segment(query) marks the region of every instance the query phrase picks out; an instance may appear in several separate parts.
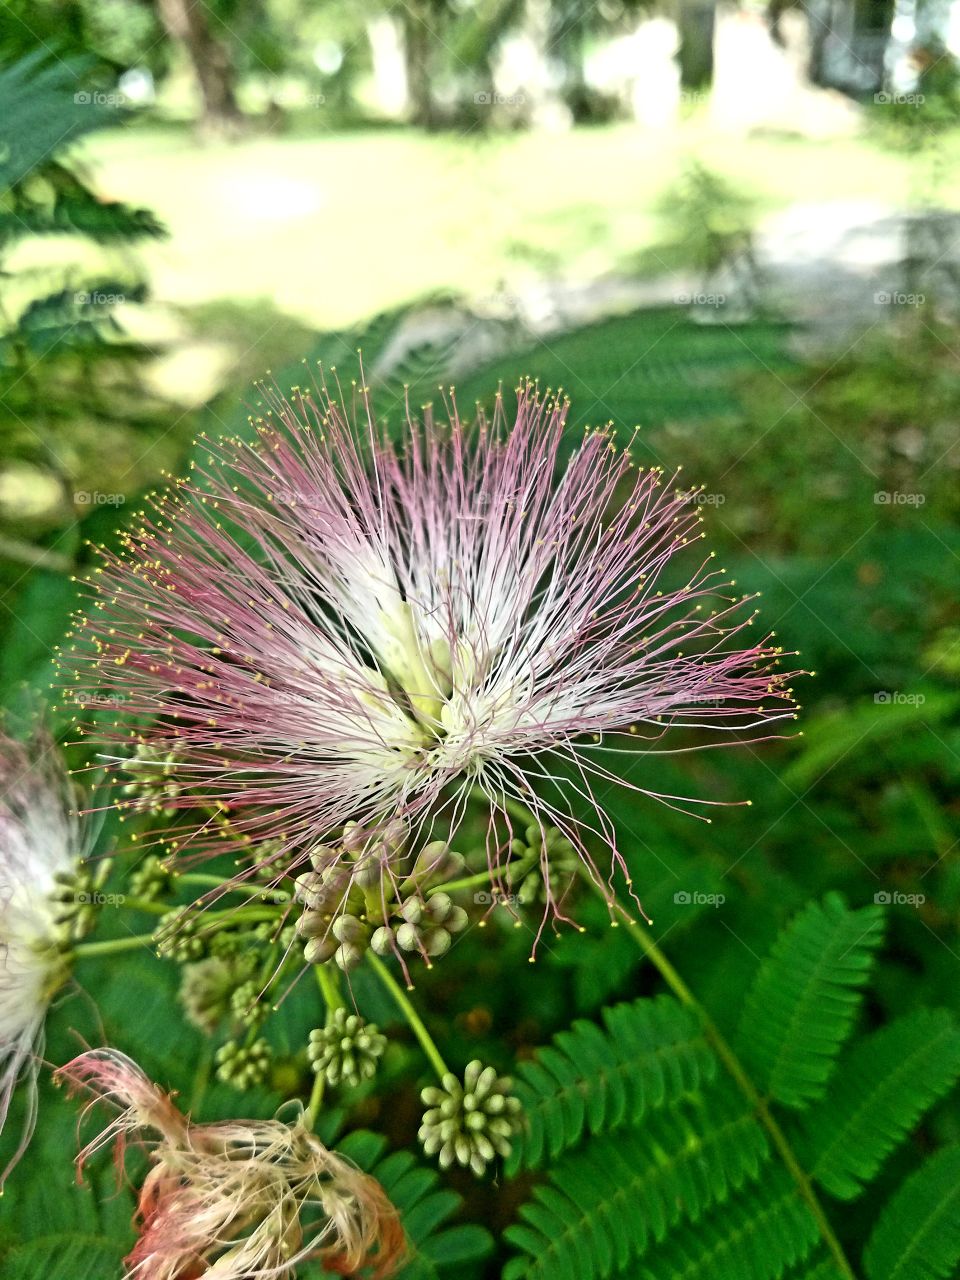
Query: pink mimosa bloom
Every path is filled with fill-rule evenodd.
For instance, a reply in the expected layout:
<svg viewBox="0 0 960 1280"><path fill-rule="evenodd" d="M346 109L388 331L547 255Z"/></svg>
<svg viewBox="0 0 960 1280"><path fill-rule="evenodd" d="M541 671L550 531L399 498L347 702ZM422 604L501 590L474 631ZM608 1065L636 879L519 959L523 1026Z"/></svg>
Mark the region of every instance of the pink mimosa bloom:
<svg viewBox="0 0 960 1280"><path fill-rule="evenodd" d="M67 975L60 892L78 869L89 842L76 812L66 771L53 743L40 735L28 746L0 735L0 1128L5 1122L16 1085L23 1078L27 1092L26 1118L21 1142L0 1180L0 1185L28 1144L36 1119L36 1075L42 1053L45 1019L50 1002Z"/></svg>
<svg viewBox="0 0 960 1280"><path fill-rule="evenodd" d="M193 1125L133 1061L117 1051L105 1049L85 1052L56 1072L72 1089L84 1088L118 1109L107 1128L82 1149L77 1159L78 1177L90 1156L113 1141L119 1169L131 1134L148 1149L151 1166L138 1197L139 1237L126 1262L126 1280L191 1280L208 1274L222 1280L291 1280L300 1264L318 1258L326 1270L348 1275L369 1266L371 1278L391 1275L404 1253L404 1238L397 1214L377 1182L321 1143L305 1126L277 1121L239 1120Z"/></svg>
<svg viewBox="0 0 960 1280"><path fill-rule="evenodd" d="M678 492L660 470L638 467L609 431L589 431L564 461L565 404L521 386L512 425L499 396L493 420L466 425L451 402L448 422L410 419L399 449L377 428L365 389L348 411L326 384L313 395L296 391L292 403L269 391L255 441L209 441L205 463L143 516L121 555L107 553L94 581L99 596L74 658L78 702L104 686L121 694L129 711L151 717L149 748L177 754L180 792L169 805L222 807L248 839L283 838L287 868L313 843L336 837L347 821L371 828L397 814L415 826L443 816L455 827L471 790L479 789L497 809L517 800L569 837L592 868L584 835L600 835L618 860L612 826L594 801L594 784L620 781L602 762L609 747L630 738L659 740L672 726L732 730L737 741L795 713L770 641L736 647L754 613L701 552L679 578L675 561L702 536L696 492ZM492 837L488 857L499 876L504 845ZM222 833L208 822L197 846ZM572 816L577 799L587 801L588 818Z"/></svg>

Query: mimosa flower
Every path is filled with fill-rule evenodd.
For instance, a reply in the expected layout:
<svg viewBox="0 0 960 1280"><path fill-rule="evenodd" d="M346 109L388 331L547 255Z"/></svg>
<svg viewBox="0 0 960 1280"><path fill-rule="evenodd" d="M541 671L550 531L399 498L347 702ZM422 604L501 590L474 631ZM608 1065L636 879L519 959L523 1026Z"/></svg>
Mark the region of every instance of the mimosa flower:
<svg viewBox="0 0 960 1280"><path fill-rule="evenodd" d="M511 800L523 803L543 831L554 827L604 881L586 850L590 832L619 860L612 826L596 802L594 785L619 782L602 754L630 737L654 747L673 726L726 730L738 742L795 713L770 640L736 647L754 613L701 553L681 575L678 564L699 540L700 506L656 469L638 467L609 431L589 431L564 462L565 404L525 385L512 424L499 397L493 420L466 426L451 401L448 422L410 420L399 448L377 428L365 389L345 411L339 391L295 392L293 403L269 392L255 441L211 441L196 475L153 503L119 555L105 551L95 582L99 598L74 661L80 703L91 679L121 693L130 712L152 718L145 749L178 762L164 800L172 809L199 806L229 811L234 829L251 841L281 837L278 877L320 840L335 844L347 822L372 831L398 815L417 833L438 818L454 829L472 790L488 797L493 815ZM491 820L488 856L494 883L500 883L513 830L503 842ZM222 849L222 832L211 820L190 841L191 850ZM544 864L546 910L559 908Z"/></svg>
<svg viewBox="0 0 960 1280"><path fill-rule="evenodd" d="M66 952L77 922L85 915L77 878L87 842L71 796L69 781L54 745L41 736L26 745L0 735L0 1128L6 1120L15 1087L24 1079L27 1092L26 1118L21 1143L0 1179L0 1185L28 1145L36 1119L36 1077L42 1050L47 1009L67 974Z"/></svg>
<svg viewBox="0 0 960 1280"><path fill-rule="evenodd" d="M176 1280L210 1274L221 1280L292 1280L299 1265L317 1259L326 1270L349 1276L367 1266L372 1279L392 1274L404 1253L404 1239L398 1216L378 1183L322 1144L302 1123L248 1120L193 1124L128 1057L112 1049L89 1050L58 1070L57 1078L117 1107L117 1114L102 1133L81 1150L77 1160L79 1176L87 1159L103 1147L115 1142L118 1165L122 1167L127 1139L133 1134L149 1152L150 1168L139 1195L139 1237L126 1262L126 1280Z"/></svg>

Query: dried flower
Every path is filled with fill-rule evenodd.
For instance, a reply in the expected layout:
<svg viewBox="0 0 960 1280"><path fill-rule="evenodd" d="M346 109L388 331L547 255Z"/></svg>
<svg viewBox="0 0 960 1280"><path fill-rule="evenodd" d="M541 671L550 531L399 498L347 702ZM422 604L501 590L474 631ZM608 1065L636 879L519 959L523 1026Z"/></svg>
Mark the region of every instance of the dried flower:
<svg viewBox="0 0 960 1280"><path fill-rule="evenodd" d="M76 816L68 778L53 744L40 735L27 745L0 736L0 1127L6 1119L15 1086L25 1076L29 1095L23 1136L15 1154L0 1178L0 1185L24 1151L32 1133L36 1114L36 1075L43 1042L43 1027L49 1003L66 977L69 945L88 925L90 893L84 892L81 862L90 840Z"/></svg>
<svg viewBox="0 0 960 1280"><path fill-rule="evenodd" d="M300 1264L315 1258L328 1270L347 1275L369 1266L371 1277L386 1277L395 1270L405 1247L400 1221L379 1184L322 1144L302 1123L244 1120L193 1125L129 1058L113 1050L88 1050L59 1070L57 1076L74 1089L83 1088L120 1109L113 1121L78 1154L78 1175L91 1155L114 1140L121 1165L128 1135L138 1135L149 1152L151 1164L139 1197L139 1237L126 1262L126 1280L176 1280L210 1273L222 1280L291 1280Z"/></svg>
<svg viewBox="0 0 960 1280"><path fill-rule="evenodd" d="M103 551L104 567L93 583L99 597L74 663L80 687L91 677L122 694L130 711L154 717L144 750L177 759L176 786L163 788L166 806L225 808L244 841L285 837L290 868L310 848L355 820L363 833L394 813L411 824L413 849L441 806L455 828L470 789L480 788L494 812L513 799L570 840L601 884L609 883L586 851L585 834L600 835L622 868L610 822L593 806L587 820L571 813L576 796L592 800L592 783L620 781L602 755L623 735L659 742L671 726L735 730L734 741L795 713L789 689L775 669L780 651L765 640L738 650L733 642L754 616L705 556L684 581L673 568L676 557L699 538L700 507L655 469L638 468L609 431L589 431L564 466L561 456L566 404L521 386L516 417L510 427L499 396L493 421L468 427L451 402L449 424L411 422L401 452L377 431L365 388L356 414L343 410L341 391L295 392L293 404L267 390L256 441L210 441L200 480L181 481L130 534L124 554ZM491 821L487 855L494 884L502 884L504 849ZM221 850L223 833L207 822L190 849L214 835ZM559 909L548 874L544 873L545 912Z"/></svg>

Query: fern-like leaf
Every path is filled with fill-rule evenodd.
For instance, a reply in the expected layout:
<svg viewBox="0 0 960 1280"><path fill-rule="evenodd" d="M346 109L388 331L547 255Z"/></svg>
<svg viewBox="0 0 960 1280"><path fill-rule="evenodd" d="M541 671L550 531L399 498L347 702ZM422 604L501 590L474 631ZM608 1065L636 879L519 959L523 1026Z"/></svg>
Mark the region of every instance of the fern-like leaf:
<svg viewBox="0 0 960 1280"><path fill-rule="evenodd" d="M876 905L850 911L838 894L829 894L823 903L809 903L778 937L767 960L761 966L745 1004L739 1034L742 1057L759 1087L775 1100L799 1108L822 1096L837 1055L850 1031L861 1000L859 988L868 980L873 952L882 938L883 912Z"/></svg>
<svg viewBox="0 0 960 1280"><path fill-rule="evenodd" d="M806 1204L801 1200L795 1186L784 1172L773 1171L762 1183L762 1194L752 1185L745 1193L717 1207L694 1230L675 1231L646 1266L621 1273L622 1280L737 1280L778 1280L788 1269L808 1256L818 1238L817 1223Z"/></svg>
<svg viewBox="0 0 960 1280"><path fill-rule="evenodd" d="M789 1273L785 1280L844 1280L844 1277L830 1257L826 1257L821 1261L812 1265L805 1264L797 1270Z"/></svg>
<svg viewBox="0 0 960 1280"><path fill-rule="evenodd" d="M888 1203L874 1229L864 1254L865 1269L869 1280L942 1280L953 1275L960 1258L960 1145L940 1150L904 1182Z"/></svg>
<svg viewBox="0 0 960 1280"><path fill-rule="evenodd" d="M408 1246L407 1259L393 1280L437 1280L447 1268L484 1257L492 1248L492 1239L486 1230L474 1224L460 1223L449 1225L448 1221L461 1207L461 1199L455 1192L438 1187L440 1179L436 1172L419 1164L409 1152L400 1151L383 1156L386 1140L371 1132L357 1131L337 1141L337 1150L378 1180L400 1215Z"/></svg>
<svg viewBox="0 0 960 1280"><path fill-rule="evenodd" d="M877 1172L886 1156L914 1127L924 1112L950 1089L960 1076L960 1029L949 1011L921 1009L858 1041L840 1061L825 1101L807 1117L805 1151L811 1175L836 1197L847 1199L856 1197Z"/></svg>
<svg viewBox="0 0 960 1280"><path fill-rule="evenodd" d="M508 1174L522 1166L537 1167L547 1156L554 1158L581 1139L585 1128L594 1135L638 1120L648 1110L693 1092L715 1075L716 1062L695 1015L670 996L611 1006L603 1010L604 1030L591 1021L579 1020L538 1053L536 1060L518 1067L515 1090L524 1106L525 1126L507 1163Z"/></svg>
<svg viewBox="0 0 960 1280"><path fill-rule="evenodd" d="M506 1229L506 1238L528 1255L511 1260L504 1273L504 1280L599 1280L621 1271L645 1252L652 1239L661 1240L680 1219L695 1221L712 1205L749 1180L756 1179L768 1153L766 1139L754 1116L736 1095L713 1089L708 1094L650 1114L640 1128L594 1139L552 1167L549 1182L536 1188L532 1199L520 1209L521 1222ZM763 1189L757 1188L758 1205L764 1203Z"/></svg>

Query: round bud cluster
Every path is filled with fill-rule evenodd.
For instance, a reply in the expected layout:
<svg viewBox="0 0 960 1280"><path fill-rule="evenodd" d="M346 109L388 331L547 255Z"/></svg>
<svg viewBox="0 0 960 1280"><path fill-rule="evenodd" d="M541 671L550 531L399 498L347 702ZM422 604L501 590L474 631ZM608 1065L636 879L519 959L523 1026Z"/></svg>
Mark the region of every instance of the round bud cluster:
<svg viewBox="0 0 960 1280"><path fill-rule="evenodd" d="M363 1080L373 1077L387 1044L386 1037L379 1032L375 1024L366 1023L363 1018L341 1007L333 1012L326 1026L311 1032L308 1047L308 1056L315 1072L323 1075L331 1087L342 1083L354 1087Z"/></svg>
<svg viewBox="0 0 960 1280"><path fill-rule="evenodd" d="M231 1001L238 979L236 966L228 960L216 957L210 957L183 965L179 997L188 1020L205 1034L212 1035L231 1010Z"/></svg>
<svg viewBox="0 0 960 1280"><path fill-rule="evenodd" d="M251 977L236 986L230 997L230 1012L236 1024L244 1027L261 1026L271 1011L268 1004L262 997L264 985Z"/></svg>
<svg viewBox="0 0 960 1280"><path fill-rule="evenodd" d="M207 939L200 934L201 920L198 916L186 914L181 908L167 913L161 917L153 935L153 941L160 956L182 962L201 960L207 953Z"/></svg>
<svg viewBox="0 0 960 1280"><path fill-rule="evenodd" d="M174 776L178 762L176 753L142 742L137 744L134 755L123 766L133 779L122 787L123 794L131 797L129 805L142 812L170 816L174 811L169 802L179 796L181 789Z"/></svg>
<svg viewBox="0 0 960 1280"><path fill-rule="evenodd" d="M395 920L376 929L371 938L370 945L379 956L394 952L397 946L408 952L417 951L431 959L441 956L451 947L453 935L460 932L466 927L469 917L464 909L454 904L449 895L441 891L432 893L424 899L412 896L405 899L399 906Z"/></svg>
<svg viewBox="0 0 960 1280"><path fill-rule="evenodd" d="M395 820L374 835L352 823L345 826L340 850L321 844L310 852L311 869L296 878L294 896L304 909L296 924L297 935L304 940L304 954L309 964L333 961L346 972L359 964L369 946L382 955L398 949L417 951L429 958L443 954L451 945L451 935L465 928L468 916L443 893L424 897L424 889L452 876L463 867L463 858L441 841L431 842L420 851L409 870L401 870L407 833L404 824ZM389 885L389 899L384 900L385 885Z"/></svg>
<svg viewBox="0 0 960 1280"><path fill-rule="evenodd" d="M157 855L148 855L131 873L129 882L132 895L144 901L155 901L169 893L173 886L174 877L165 863Z"/></svg>
<svg viewBox="0 0 960 1280"><path fill-rule="evenodd" d="M427 1156L437 1155L440 1167L445 1169L456 1163L470 1168L477 1177L482 1176L488 1163L497 1155L507 1157L511 1150L510 1138L518 1130L521 1104L511 1093L512 1082L509 1077L499 1077L493 1067L486 1067L477 1059L468 1064L462 1083L452 1072L444 1075L441 1087L427 1087L421 1093L422 1102L427 1106L418 1135Z"/></svg>
<svg viewBox="0 0 960 1280"><path fill-rule="evenodd" d="M260 1038L250 1045L242 1045L234 1041L229 1041L218 1050L215 1057L217 1078L241 1090L253 1088L264 1083L269 1073L273 1052L266 1039Z"/></svg>
<svg viewBox="0 0 960 1280"><path fill-rule="evenodd" d="M305 907L296 923L296 933L304 942L304 954L308 963L321 963L335 957L341 968L348 969L363 955L350 941L350 936L360 937L365 929L360 918L365 911L361 885L351 877L351 866L345 861L341 863L335 861L337 856L329 847L320 845L310 855L313 870L300 874L295 883L294 898Z"/></svg>
<svg viewBox="0 0 960 1280"><path fill-rule="evenodd" d="M577 875L579 859L573 844L557 826L548 826L542 830L536 823L527 826L521 838L515 838L511 843L511 850L517 860L507 866L506 883L520 905L546 901L548 897L561 898L566 894ZM544 858L549 868L549 893L543 877Z"/></svg>
<svg viewBox="0 0 960 1280"><path fill-rule="evenodd" d="M59 941L66 947L84 937L92 928L96 919L96 890L92 874L82 864L76 871L57 874L53 898L55 905L55 921Z"/></svg>

